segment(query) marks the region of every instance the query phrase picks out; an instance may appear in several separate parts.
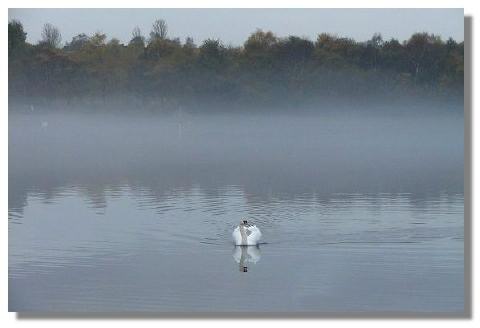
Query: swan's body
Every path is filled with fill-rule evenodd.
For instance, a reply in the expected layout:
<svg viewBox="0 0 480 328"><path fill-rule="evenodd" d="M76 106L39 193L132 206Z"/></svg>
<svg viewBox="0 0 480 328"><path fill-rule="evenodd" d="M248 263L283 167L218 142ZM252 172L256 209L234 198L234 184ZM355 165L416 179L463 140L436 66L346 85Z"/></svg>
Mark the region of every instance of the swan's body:
<svg viewBox="0 0 480 328"><path fill-rule="evenodd" d="M232 234L233 240L236 246L253 246L258 245L262 235L261 230L255 226L257 225L250 224L245 220L237 226L234 230Z"/></svg>

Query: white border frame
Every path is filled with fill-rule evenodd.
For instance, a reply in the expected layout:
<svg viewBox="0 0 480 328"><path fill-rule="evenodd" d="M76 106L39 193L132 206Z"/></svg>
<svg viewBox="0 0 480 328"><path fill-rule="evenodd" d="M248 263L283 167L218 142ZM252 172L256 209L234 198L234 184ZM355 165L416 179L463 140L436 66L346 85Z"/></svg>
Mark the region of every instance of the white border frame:
<svg viewBox="0 0 480 328"><path fill-rule="evenodd" d="M464 8L465 16L473 17L472 60L475 61L475 45L478 41L475 31L476 16L480 15L479 1L452 1L446 0L428 1L420 0L390 1L371 0L355 1L343 1L279 0L275 1L259 0L230 1L210 0L197 1L189 0L149 1L145 0L127 1L105 1L101 0L69 1L50 0L44 1L20 0L14 1L6 0L3 15L8 22L8 8L102 8L113 7L126 8L130 7L139 8L151 8L155 7L172 8L262 8L274 7L285 8L426 8ZM33 325L43 327L64 326L67 320L69 325L75 326L88 324L94 327L105 326L123 327L127 325L159 325L155 320L135 319L91 319L87 322L83 320L62 319L18 319L15 313L8 313L8 222L7 218L8 204L7 200L8 194L8 103L7 46L2 52L2 69L3 75L1 89L2 102L1 117L1 136L0 145L3 156L0 178L2 183L1 207L4 218L2 222L1 245L2 253L0 289L3 293L0 304L2 327L9 327L17 324L29 326ZM364 319L360 320L342 319L325 319L321 323L310 320L291 319L242 321L225 319L211 319L192 322L192 319L163 319L162 323L168 323L173 326L177 326L190 323L203 327L222 327L227 324L231 327L236 327L248 325L274 325L279 328L299 324L303 326L310 326L327 323L332 326L342 326L350 323L356 327L369 327L384 326L386 322L393 327L402 327L406 324L414 326L434 325L439 328L452 324L459 327L475 325L477 309L475 302L478 290L474 281L472 287L473 300L472 307L473 319L440 319L428 320L422 319L405 322L393 319ZM478 226L474 225L475 204L480 204L480 195L474 193L475 187L480 185L476 175L472 174L471 178L473 183L472 200L472 235L478 235ZM472 133L473 150L472 159L473 170L475 170L480 147L479 136L473 128ZM472 79L472 121L473 127L480 126L474 111L474 95L478 93L479 89ZM475 252L476 243L472 240L472 269L475 273L475 265L478 261L480 252ZM4 46L7 41L7 34L6 21L0 33ZM473 64L472 70L474 78L477 66ZM468 163L465 163L467 176Z"/></svg>

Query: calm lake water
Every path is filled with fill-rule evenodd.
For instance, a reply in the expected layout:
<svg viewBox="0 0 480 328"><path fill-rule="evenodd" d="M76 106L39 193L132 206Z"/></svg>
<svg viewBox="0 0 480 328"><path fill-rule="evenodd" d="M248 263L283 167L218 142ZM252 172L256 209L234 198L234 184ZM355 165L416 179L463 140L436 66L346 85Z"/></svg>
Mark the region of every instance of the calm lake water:
<svg viewBox="0 0 480 328"><path fill-rule="evenodd" d="M118 311L187 312L290 312L313 311L317 313L462 313L464 309L464 230L463 157L463 113L437 114L362 114L358 111L353 113L313 115L176 115L152 116L83 114L9 113L9 311L113 312ZM265 242L258 247L234 248L230 234L242 217L247 217L261 228Z"/></svg>

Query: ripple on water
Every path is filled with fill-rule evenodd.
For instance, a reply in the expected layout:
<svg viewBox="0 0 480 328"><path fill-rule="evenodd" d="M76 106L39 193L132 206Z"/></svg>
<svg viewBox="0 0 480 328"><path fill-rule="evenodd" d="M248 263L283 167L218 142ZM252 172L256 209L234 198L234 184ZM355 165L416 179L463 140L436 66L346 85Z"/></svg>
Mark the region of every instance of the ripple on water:
<svg viewBox="0 0 480 328"><path fill-rule="evenodd" d="M97 198L88 195L89 188L73 188L63 190L54 197L40 193L30 193L23 212L9 209L11 270L24 270L22 263L53 265L64 265L75 258L87 258L93 254L103 253L118 254L148 248L154 249L185 248L198 246L213 247L224 247L231 244L231 232L243 216L253 220L263 231L263 241L275 246L313 248L323 245L348 244L373 244L378 245L416 243L424 243L434 240L448 239L455 241L463 241L463 199L461 195L445 196L413 202L411 194L332 194L326 199L320 199L316 196L282 197L271 196L267 199L256 199L236 186L206 193L202 188L181 189L157 195L151 190L124 186L113 187ZM104 211L97 213L98 206L91 205L102 199ZM51 201L45 202L46 197Z"/></svg>

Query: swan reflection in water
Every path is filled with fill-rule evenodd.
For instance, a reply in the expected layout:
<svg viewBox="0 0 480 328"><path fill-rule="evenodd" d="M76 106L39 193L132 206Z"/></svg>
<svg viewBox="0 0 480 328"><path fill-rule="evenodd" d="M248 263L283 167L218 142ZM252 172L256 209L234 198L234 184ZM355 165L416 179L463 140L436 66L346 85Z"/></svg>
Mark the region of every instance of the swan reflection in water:
<svg viewBox="0 0 480 328"><path fill-rule="evenodd" d="M235 246L233 257L239 265L239 271L244 272L248 272L248 266L252 264L256 264L260 260L261 256L260 248L257 246Z"/></svg>

